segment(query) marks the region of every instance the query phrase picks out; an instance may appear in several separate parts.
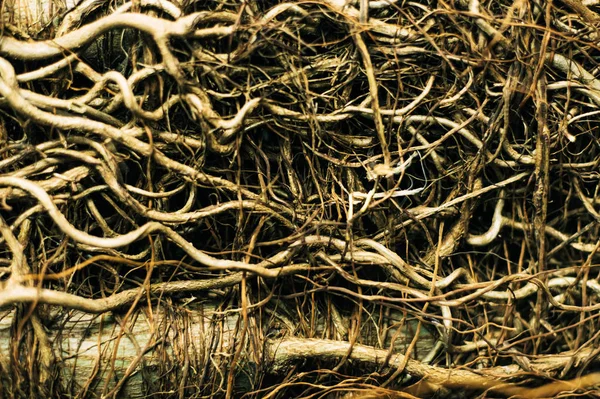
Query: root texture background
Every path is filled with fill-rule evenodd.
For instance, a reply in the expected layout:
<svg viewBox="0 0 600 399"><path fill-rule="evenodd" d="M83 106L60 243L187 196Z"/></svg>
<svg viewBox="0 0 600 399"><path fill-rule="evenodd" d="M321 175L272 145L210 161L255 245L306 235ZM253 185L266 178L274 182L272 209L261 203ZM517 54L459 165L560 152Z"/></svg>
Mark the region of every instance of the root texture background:
<svg viewBox="0 0 600 399"><path fill-rule="evenodd" d="M0 398L308 398L549 397L573 394L597 398L599 332L600 110L600 3L594 0L412 0L216 1L120 0L42 1L3 0L0 15Z"/></svg>

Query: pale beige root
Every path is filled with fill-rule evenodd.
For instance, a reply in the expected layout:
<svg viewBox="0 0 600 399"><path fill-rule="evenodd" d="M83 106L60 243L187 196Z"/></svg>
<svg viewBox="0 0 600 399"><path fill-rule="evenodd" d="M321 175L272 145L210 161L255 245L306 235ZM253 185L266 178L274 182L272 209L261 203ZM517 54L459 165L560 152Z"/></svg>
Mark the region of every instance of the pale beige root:
<svg viewBox="0 0 600 399"><path fill-rule="evenodd" d="M293 363L310 358L318 358L325 361L339 359L350 353L347 360L352 360L364 365L386 366L392 369L403 367L404 372L416 378L422 378L419 382L399 392L392 392L385 390L380 391L376 389L363 392L347 392L357 398L408 398L412 397L429 398L434 393L445 390L453 390L488 391L508 397L535 398L553 397L560 393L586 389L600 384L600 373L593 373L567 381L555 381L536 388L529 388L506 382L495 375L480 374L467 369L458 369L450 370L435 366L427 365L417 360L409 359L398 353L390 355L387 350L357 344L350 347L351 343L329 340L289 338L268 342L265 351L265 357L270 364L273 372L285 372ZM506 378L517 375L513 373L502 377Z"/></svg>
<svg viewBox="0 0 600 399"><path fill-rule="evenodd" d="M425 378L409 388L403 390L403 392L422 398L430 397L430 395L444 388L455 389L463 389L477 391L488 391L508 397L527 398L547 398L554 397L561 393L577 391L583 389L588 389L595 386L600 385L600 373L592 373L587 375L564 381L556 381L534 388L529 388L497 380L482 376L474 376L470 378L464 378L464 375L459 378L449 376L448 380L435 380L432 378Z"/></svg>

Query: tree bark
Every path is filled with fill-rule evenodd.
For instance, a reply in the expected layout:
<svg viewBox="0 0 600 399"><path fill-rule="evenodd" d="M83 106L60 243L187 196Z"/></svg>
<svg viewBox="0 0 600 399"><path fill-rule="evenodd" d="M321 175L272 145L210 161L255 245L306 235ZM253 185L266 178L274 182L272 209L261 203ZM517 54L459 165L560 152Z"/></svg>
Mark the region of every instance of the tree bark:
<svg viewBox="0 0 600 399"><path fill-rule="evenodd" d="M152 393L163 392L168 397L187 397L202 393L223 393L219 387L226 386L235 353L239 350L241 354L234 371L236 392L234 398L257 389L265 376L280 377L311 359L324 364L338 362L351 349L348 340L336 341L332 339L340 336L339 331L325 330L325 319L321 316L313 338L295 337L294 325L279 314L250 314L248 332L242 335L243 322L238 312L218 311L219 303L216 299L186 306L163 306L138 310L130 314L113 312L97 315L76 311L69 311L53 317L45 323L54 358L51 381L38 381L41 374L40 346L36 341L34 332L22 327L29 311L29 305L0 313L0 364L3 368L1 393L8 398L25 386L36 386L47 393L59 392L64 397L116 397L143 398ZM364 328L355 349L346 364L359 364L382 369L387 364L398 367L398 353L405 353L414 336L417 322L407 322L396 314L380 321L391 325L382 343L372 329ZM415 357L422 358L432 350L437 340L436 334L423 327L413 352ZM243 342L238 342L242 336L246 337ZM391 352L381 348L394 348Z"/></svg>

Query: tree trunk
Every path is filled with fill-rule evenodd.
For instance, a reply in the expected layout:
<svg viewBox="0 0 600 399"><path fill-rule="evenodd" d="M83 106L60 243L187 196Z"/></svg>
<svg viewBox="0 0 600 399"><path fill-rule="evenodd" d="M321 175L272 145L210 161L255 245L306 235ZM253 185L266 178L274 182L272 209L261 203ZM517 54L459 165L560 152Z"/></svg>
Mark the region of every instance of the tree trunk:
<svg viewBox="0 0 600 399"><path fill-rule="evenodd" d="M337 350L351 347L345 339L336 344L330 339L340 337L339 331L324 331L324 318L320 317L312 340L295 336L294 325L287 318L274 313L259 315L250 312L248 333L242 334L242 321L238 313L216 310L217 306L224 309L217 300L209 300L203 303L194 303L184 306L163 306L126 313L110 312L98 315L75 311L55 315L46 324L51 348L56 360L50 373L54 380L38 385L39 381L27 381L43 374L41 361L27 356L40 356L39 344L24 331L17 333L30 306L3 312L0 317L0 363L3 369L1 390L6 397L27 384L48 388L49 383L65 397L116 397L143 398L155 392L169 393L169 397L189 397L193 394L219 392L219 387L226 387L236 351L240 351L235 370L235 398L259 388L262 380L268 376L283 376L291 369L299 367L328 344L335 350L326 357L313 362L327 364L338 362L341 357ZM406 352L415 334L416 321L405 322L400 315L393 315L381 320L382 326L387 323L390 329L379 338L373 329L365 328L358 342L378 356L349 362L353 364L360 360L376 367L384 368L386 349L377 352L375 348L393 348L389 356ZM413 353L416 358L423 358L434 348L438 335L422 327ZM301 356L294 355L293 348L300 349ZM317 349L309 347L308 342L317 343ZM262 324L264 328L255 327Z"/></svg>

